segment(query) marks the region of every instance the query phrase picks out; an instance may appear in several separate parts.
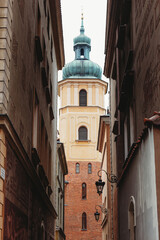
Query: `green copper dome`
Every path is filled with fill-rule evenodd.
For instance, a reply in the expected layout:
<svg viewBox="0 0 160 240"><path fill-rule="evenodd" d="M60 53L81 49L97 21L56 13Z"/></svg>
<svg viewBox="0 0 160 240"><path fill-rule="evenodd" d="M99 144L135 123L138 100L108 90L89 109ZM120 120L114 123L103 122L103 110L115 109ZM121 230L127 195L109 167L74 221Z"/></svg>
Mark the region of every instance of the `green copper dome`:
<svg viewBox="0 0 160 240"><path fill-rule="evenodd" d="M90 45L91 41L91 39L85 35L83 34L81 34L75 38L74 39L74 45L81 43L87 44Z"/></svg>
<svg viewBox="0 0 160 240"><path fill-rule="evenodd" d="M102 71L99 65L91 61L86 59L87 60L75 60L70 63L66 64L66 65L63 69L63 79L72 78L96 78L101 79Z"/></svg>
<svg viewBox="0 0 160 240"><path fill-rule="evenodd" d="M102 71L101 67L97 64L93 62L89 59L89 54L91 50L91 44L90 46L91 40L91 39L84 34L83 17L82 15L82 19L80 31L80 35L73 39L75 55L75 60L65 65L62 71L63 71L63 79L72 78L94 78L101 79Z"/></svg>

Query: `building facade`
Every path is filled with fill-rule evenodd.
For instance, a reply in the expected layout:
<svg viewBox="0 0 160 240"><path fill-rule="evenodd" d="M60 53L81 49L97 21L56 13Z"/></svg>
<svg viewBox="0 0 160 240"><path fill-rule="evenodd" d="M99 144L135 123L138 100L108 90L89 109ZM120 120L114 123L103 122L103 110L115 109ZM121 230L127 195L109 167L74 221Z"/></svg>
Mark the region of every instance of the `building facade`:
<svg viewBox="0 0 160 240"><path fill-rule="evenodd" d="M55 239L55 221L57 214L55 208L55 168L57 149L57 124L56 120L57 110L57 80L58 70L62 68L64 64L64 54L60 2L61 1L23 0L6 0L0 2L0 97L0 165L1 169L0 180L0 239Z"/></svg>
<svg viewBox="0 0 160 240"><path fill-rule="evenodd" d="M157 156L159 156L159 148L157 145L157 138L159 135L159 127L158 123L159 119L159 109L159 66L159 56L160 8L160 2L155 0L133 1L122 0L124 1L108 1L107 11L105 52L106 56L105 60L104 73L106 77L110 78L111 129L112 134L111 139L111 152L113 168L119 179L117 186L118 194L114 198L115 203L114 208L113 218L118 219L113 224L115 239L159 239L159 185L158 181L159 175L157 167ZM145 123L148 125L144 125L144 118L146 118Z"/></svg>
<svg viewBox="0 0 160 240"><path fill-rule="evenodd" d="M104 210L103 212L103 216L101 225L102 229L102 240L111 239L112 239L112 228L113 222L112 224L113 218L112 220L113 203L112 198L113 200L113 184L111 187L111 183L107 180L107 176L106 173L108 174L112 173L112 168L110 154L110 116L108 115L103 115L105 116L100 116L99 126L98 137L97 146L97 150L102 153L101 169L102 181L105 182L102 195L102 206Z"/></svg>
<svg viewBox="0 0 160 240"><path fill-rule="evenodd" d="M101 80L101 68L95 63L90 60L89 55L91 49L90 40L84 33L83 16L80 31L80 35L74 39L75 60L67 64L63 69L63 80L58 83L59 91L59 95L61 100L60 113L60 139L64 144L68 168L68 174L66 177L65 204L65 232L67 240L94 239L100 240L102 237L101 224L96 222L94 217L95 207L97 204L101 204L101 197L98 196L96 192L95 181L97 178L97 172L101 165L101 160L100 153L96 150L99 119L99 116L105 114L104 98L107 88L107 83Z"/></svg>
<svg viewBox="0 0 160 240"><path fill-rule="evenodd" d="M57 141L57 154L56 173L56 206L57 216L58 214L56 221L56 240L65 240L66 238L64 232L64 205L65 187L65 175L69 174L68 173L68 169L65 154L63 143Z"/></svg>

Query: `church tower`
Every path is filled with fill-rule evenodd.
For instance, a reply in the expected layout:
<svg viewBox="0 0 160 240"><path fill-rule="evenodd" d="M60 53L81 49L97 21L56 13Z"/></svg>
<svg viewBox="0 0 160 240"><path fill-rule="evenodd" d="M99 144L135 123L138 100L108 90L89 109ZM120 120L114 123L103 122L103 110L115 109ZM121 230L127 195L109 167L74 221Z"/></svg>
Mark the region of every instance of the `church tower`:
<svg viewBox="0 0 160 240"><path fill-rule="evenodd" d="M93 239L102 240L101 221L97 223L94 216L95 206L101 204L101 199L96 192L95 182L97 179L97 172L101 166L101 158L97 149L97 144L99 120L99 116L105 114L104 101L104 96L107 90L107 83L101 79L102 70L99 65L90 60L91 43L91 39L84 34L83 15L82 15L80 31L80 35L73 39L74 45L75 59L71 62L65 65L63 69L63 79L58 84L59 93L61 104L59 121L60 141L64 143L65 150L68 167L68 176L66 177L65 196L65 232L67 240Z"/></svg>

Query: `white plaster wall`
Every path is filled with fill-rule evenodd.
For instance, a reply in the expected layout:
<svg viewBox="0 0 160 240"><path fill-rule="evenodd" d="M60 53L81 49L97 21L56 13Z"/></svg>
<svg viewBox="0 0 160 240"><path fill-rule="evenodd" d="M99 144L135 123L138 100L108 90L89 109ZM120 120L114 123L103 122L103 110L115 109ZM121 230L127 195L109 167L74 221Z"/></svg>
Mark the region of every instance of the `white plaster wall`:
<svg viewBox="0 0 160 240"><path fill-rule="evenodd" d="M129 239L128 220L128 208L131 196L134 196L136 203L136 240L152 240L150 239L159 240L158 233L157 205L156 190L155 171L154 148L153 130L152 129L148 131L148 135L145 140L141 144L136 156L132 161L124 178L119 187L120 199L120 203L119 207L120 211L120 239L127 240Z"/></svg>
<svg viewBox="0 0 160 240"><path fill-rule="evenodd" d="M137 159L139 160L139 164L137 175L138 173L139 186L139 190L137 196L137 218L139 218L139 223L137 220L137 223L142 224L142 226L137 233L137 239L152 239L157 240L159 239L158 234L158 228L157 207L156 189L155 168L155 162L154 155L155 157L154 148L153 129L151 129L146 140L147 141L142 142L142 144L138 154ZM152 211L152 214L148 214L151 213ZM153 233L154 230L154 235Z"/></svg>

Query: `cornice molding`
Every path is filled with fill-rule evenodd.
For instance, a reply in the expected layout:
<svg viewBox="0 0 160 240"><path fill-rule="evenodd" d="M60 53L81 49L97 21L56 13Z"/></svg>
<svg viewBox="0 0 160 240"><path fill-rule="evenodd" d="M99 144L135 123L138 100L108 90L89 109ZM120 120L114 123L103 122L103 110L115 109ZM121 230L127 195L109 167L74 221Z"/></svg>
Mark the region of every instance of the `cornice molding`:
<svg viewBox="0 0 160 240"><path fill-rule="evenodd" d="M59 110L62 110L66 108L66 109L69 108L86 108L86 112L88 113L87 109L90 108L98 108L103 110L107 110L106 109L100 106L95 105L91 106L82 106L76 105L78 106L70 105L66 105L68 106L60 107ZM68 112L68 113L73 114L72 112ZM99 115L99 113L97 112L98 117ZM91 114L93 113L92 111ZM95 115L95 112L94 113Z"/></svg>
<svg viewBox="0 0 160 240"><path fill-rule="evenodd" d="M83 82L84 85L84 83L88 85L88 84L92 84L103 85L105 88L105 93L107 93L108 87L108 83L103 80L99 79L91 79L85 78L87 79L65 79L58 82L58 94L60 97L60 87L62 86L70 83L71 84L78 84L79 87Z"/></svg>

